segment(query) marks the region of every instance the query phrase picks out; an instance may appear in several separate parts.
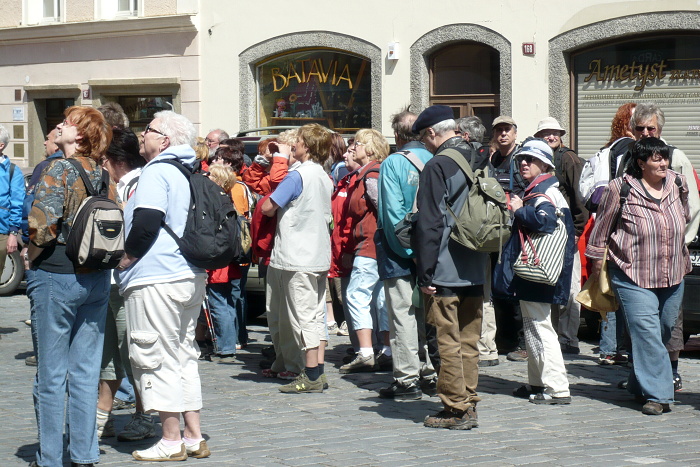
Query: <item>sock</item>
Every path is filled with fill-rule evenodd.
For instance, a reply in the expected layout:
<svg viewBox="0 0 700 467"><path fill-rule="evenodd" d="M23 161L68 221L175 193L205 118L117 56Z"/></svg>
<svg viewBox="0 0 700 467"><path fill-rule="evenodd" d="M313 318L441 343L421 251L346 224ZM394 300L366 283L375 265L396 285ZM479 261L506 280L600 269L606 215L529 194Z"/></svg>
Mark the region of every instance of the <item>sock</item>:
<svg viewBox="0 0 700 467"><path fill-rule="evenodd" d="M200 442L204 440L203 438L196 439L194 438L190 438L183 436L182 440L185 444L185 445L190 447L194 446L199 445Z"/></svg>
<svg viewBox="0 0 700 467"><path fill-rule="evenodd" d="M317 367L319 370L319 374L324 374L325 372L325 364L323 363L319 363Z"/></svg>
<svg viewBox="0 0 700 467"><path fill-rule="evenodd" d="M172 440L168 440L162 437L161 442L164 446L171 448L172 447L180 446L183 442L182 439Z"/></svg>
<svg viewBox="0 0 700 467"><path fill-rule="evenodd" d="M674 376L678 376L678 360L674 360L676 361L671 361L671 364L672 372Z"/></svg>
<svg viewBox="0 0 700 467"><path fill-rule="evenodd" d="M327 327L328 325L329 327L334 325L338 323L335 321L328 321L327 323Z"/></svg>
<svg viewBox="0 0 700 467"><path fill-rule="evenodd" d="M318 366L314 367L305 367L305 372L310 381L315 381L320 377L320 371Z"/></svg>
<svg viewBox="0 0 700 467"><path fill-rule="evenodd" d="M387 345L383 345L382 349L382 353L389 357L393 356L392 355L391 347Z"/></svg>
<svg viewBox="0 0 700 467"><path fill-rule="evenodd" d="M97 413L96 417L98 426L104 427L108 420L110 413L111 412L107 411L97 408Z"/></svg>
<svg viewBox="0 0 700 467"><path fill-rule="evenodd" d="M367 357L374 354L373 348L369 347L371 348L360 348L359 353L359 355L363 357Z"/></svg>

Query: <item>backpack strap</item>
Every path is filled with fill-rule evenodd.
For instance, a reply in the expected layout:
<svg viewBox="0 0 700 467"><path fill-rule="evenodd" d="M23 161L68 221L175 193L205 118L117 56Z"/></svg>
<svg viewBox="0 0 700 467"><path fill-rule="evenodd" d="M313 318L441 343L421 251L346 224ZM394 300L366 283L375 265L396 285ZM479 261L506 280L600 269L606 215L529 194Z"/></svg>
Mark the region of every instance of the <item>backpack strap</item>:
<svg viewBox="0 0 700 467"><path fill-rule="evenodd" d="M127 201L130 197L129 194L131 190L131 189L138 181L140 177L138 176L136 176L126 185L125 190L125 194L127 198Z"/></svg>
<svg viewBox="0 0 700 467"><path fill-rule="evenodd" d="M16 166L14 163L10 162L9 175L9 181L11 185L12 180L16 167Z"/></svg>
<svg viewBox="0 0 700 467"><path fill-rule="evenodd" d="M458 148L452 147L445 149L438 154L443 155L448 157L457 163L460 168L463 172L468 181L472 184L474 183L475 176L466 155L461 151Z"/></svg>
<svg viewBox="0 0 700 467"><path fill-rule="evenodd" d="M178 161L174 159L164 159L153 162L156 163L166 163L175 167L185 176L189 184L192 173L188 168ZM181 240L173 230L165 222L165 217L161 221L161 225L166 232L175 240L176 243L180 248ZM190 193L193 200L194 198L190 184Z"/></svg>
<svg viewBox="0 0 700 467"><path fill-rule="evenodd" d="M412 152L408 150L404 150L402 151L398 151L397 154L401 154L403 156L421 173L425 165L420 158Z"/></svg>
<svg viewBox="0 0 700 467"><path fill-rule="evenodd" d="M620 189L619 209L616 214L614 222L612 224L611 230L608 236L608 239L617 229L622 216L622 212L625 205L627 201L631 188L631 186L627 180L623 179L623 183Z"/></svg>
<svg viewBox="0 0 700 467"><path fill-rule="evenodd" d="M75 159L71 158L64 159L71 164L78 172L85 186L88 196L92 196L105 195L109 185L109 175L106 170L102 169L101 172L101 184L99 192L96 190L90 181L88 176L86 172L80 163L80 162Z"/></svg>

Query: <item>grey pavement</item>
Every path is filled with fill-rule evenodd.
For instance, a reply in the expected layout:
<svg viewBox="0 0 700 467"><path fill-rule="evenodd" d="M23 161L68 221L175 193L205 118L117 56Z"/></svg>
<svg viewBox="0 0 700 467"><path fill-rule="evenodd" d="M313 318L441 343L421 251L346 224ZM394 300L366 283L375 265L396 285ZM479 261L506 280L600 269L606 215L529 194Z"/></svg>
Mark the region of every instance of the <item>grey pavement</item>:
<svg viewBox="0 0 700 467"><path fill-rule="evenodd" d="M483 400L478 406L480 427L465 432L423 428L422 419L442 408L436 397L404 403L378 399L377 391L391 382L390 373L339 376L338 369L349 338L332 336L326 367L331 388L322 394L285 395L278 392L280 381L259 376L260 349L269 343L264 325L248 326L255 341L238 355L242 364L200 363L204 398L202 428L213 455L207 459L188 459L188 465L291 466L322 465L414 466L423 464L500 466L521 465L595 465L634 466L650 464L683 466L700 465L699 419L700 401L700 338L692 339L689 347L696 350L683 353L679 368L685 382L671 413L656 417L644 415L629 395L615 386L626 376L627 368L597 366L592 343L582 343L582 355L565 357L574 401L569 406L538 406L513 397L510 391L526 381L526 363L507 362L502 356L500 365L481 370L478 390ZM30 329L22 322L29 317L28 301L23 294L0 298L0 356L4 382L0 387L0 419L3 423L0 465L23 465L33 460L37 442L31 387L35 368L25 366L24 359L31 351ZM101 443L101 465L125 465L144 464L131 460L131 450L150 446L158 438L138 443L119 443L113 438ZM115 412L117 431L129 420L129 411Z"/></svg>

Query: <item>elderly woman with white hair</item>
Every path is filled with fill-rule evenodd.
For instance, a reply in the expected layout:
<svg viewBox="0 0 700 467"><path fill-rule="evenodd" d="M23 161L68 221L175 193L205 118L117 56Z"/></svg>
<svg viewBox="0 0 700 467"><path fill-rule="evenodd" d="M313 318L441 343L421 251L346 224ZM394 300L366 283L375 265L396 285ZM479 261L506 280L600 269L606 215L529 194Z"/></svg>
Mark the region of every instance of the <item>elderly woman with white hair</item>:
<svg viewBox="0 0 700 467"><path fill-rule="evenodd" d="M129 349L134 378L146 412L159 411L163 435L162 439L150 448L133 452L134 459L148 461L185 460L188 456L199 458L209 456L210 452L200 430L200 410L202 406L201 384L198 372L198 349L195 343L194 331L205 292L206 272L188 262L182 255L175 240L161 226L163 221L180 237L183 233L190 203L189 182L176 166L159 161L174 160L191 169L196 159L194 147L196 133L193 124L185 117L170 111L159 112L143 132L145 166L140 177L137 190L127 203L124 212L126 233L125 255L118 267L121 293L124 297L129 337ZM184 434L180 433L180 413L185 421Z"/></svg>

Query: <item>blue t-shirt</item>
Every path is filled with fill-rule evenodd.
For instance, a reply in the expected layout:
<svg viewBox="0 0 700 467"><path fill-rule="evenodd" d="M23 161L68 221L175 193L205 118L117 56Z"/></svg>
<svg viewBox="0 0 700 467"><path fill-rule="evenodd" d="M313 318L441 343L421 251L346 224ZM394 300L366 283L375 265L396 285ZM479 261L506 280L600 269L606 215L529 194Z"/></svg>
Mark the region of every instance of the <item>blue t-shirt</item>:
<svg viewBox="0 0 700 467"><path fill-rule="evenodd" d="M275 202L279 208L284 208L289 203L301 195L303 188L303 181L301 176L295 169L289 172L271 195L270 199Z"/></svg>

